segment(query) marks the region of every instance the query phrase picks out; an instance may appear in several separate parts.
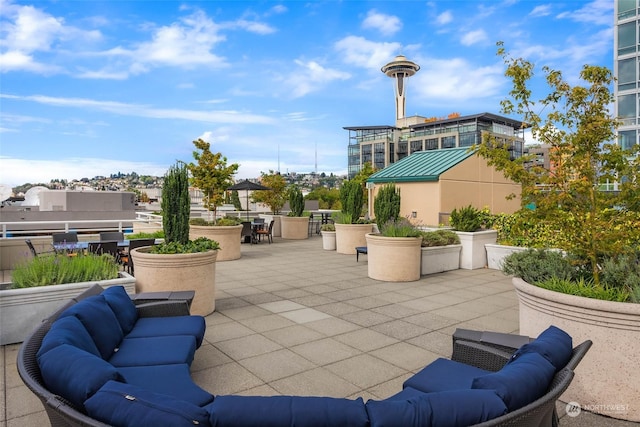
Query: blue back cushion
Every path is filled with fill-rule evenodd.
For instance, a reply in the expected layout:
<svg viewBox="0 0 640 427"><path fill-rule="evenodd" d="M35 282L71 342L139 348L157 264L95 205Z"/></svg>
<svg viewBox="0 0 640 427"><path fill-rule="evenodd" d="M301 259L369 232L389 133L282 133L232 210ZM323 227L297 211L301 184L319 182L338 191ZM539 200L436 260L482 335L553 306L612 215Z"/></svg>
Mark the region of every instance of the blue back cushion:
<svg viewBox="0 0 640 427"><path fill-rule="evenodd" d="M68 316L59 319L55 321L45 336L38 351L36 356L38 357L53 348L63 344L68 344L100 357L100 354L93 340L81 322L76 317Z"/></svg>
<svg viewBox="0 0 640 427"><path fill-rule="evenodd" d="M507 412L506 406L499 396L492 390L470 390L453 390L440 392L415 394L404 399L397 399L397 395L391 398L380 401L368 400L366 407L372 427L394 427L417 426L425 427L466 426L476 424L499 417Z"/></svg>
<svg viewBox="0 0 640 427"><path fill-rule="evenodd" d="M99 357L73 346L66 344L62 344L44 353L38 357L38 362L45 385L50 391L67 399L79 408L82 408L83 402L95 393L109 380L121 381L122 379L117 369Z"/></svg>
<svg viewBox="0 0 640 427"><path fill-rule="evenodd" d="M532 352L538 353L544 357L555 367L556 371L562 370L569 361L572 355L573 348L572 339L566 332L554 326L551 326L544 331L532 342L524 345L513 354L512 360L517 359L520 355Z"/></svg>
<svg viewBox="0 0 640 427"><path fill-rule="evenodd" d="M555 367L546 359L537 353L528 353L520 356L503 367L500 371L475 378L472 384L472 389L483 389L494 390L502 399L510 411L518 409L534 401L543 395L548 388L555 373Z"/></svg>
<svg viewBox="0 0 640 427"><path fill-rule="evenodd" d="M147 317L139 318L132 330L128 333L127 338L135 338L177 335L192 335L196 340L196 347L199 348L203 340L206 328L204 317L197 315L190 315L188 316L154 317Z"/></svg>
<svg viewBox="0 0 640 427"><path fill-rule="evenodd" d="M192 427L196 425L203 427L209 426L208 415L206 410L190 403L172 397L149 391L143 388L128 384L111 381L103 386L98 392L84 402L84 407L90 416L102 422L115 426L155 427L161 426L182 427Z"/></svg>
<svg viewBox="0 0 640 427"><path fill-rule="evenodd" d="M210 412L210 425L219 426L231 425L235 427L278 427L285 426L308 427L368 427L368 417L362 397L355 400L325 397L275 396L268 397L257 396L239 396L227 395L216 396L213 402L207 406Z"/></svg>
<svg viewBox="0 0 640 427"><path fill-rule="evenodd" d="M410 387L423 392L436 392L450 390L465 389L469 389L474 378L483 375L490 373L490 372L473 366L442 358L440 357L404 382L403 388Z"/></svg>
<svg viewBox="0 0 640 427"><path fill-rule="evenodd" d="M137 310L134 303L126 292L123 286L113 286L104 290L102 294L115 315L119 323L124 334L128 334L134 326L138 317Z"/></svg>
<svg viewBox="0 0 640 427"><path fill-rule="evenodd" d="M108 359L113 353L123 338L123 333L119 323L113 312L102 295L96 295L87 298L79 302L63 312L60 317L73 316L77 317L82 323L91 336L103 359Z"/></svg>

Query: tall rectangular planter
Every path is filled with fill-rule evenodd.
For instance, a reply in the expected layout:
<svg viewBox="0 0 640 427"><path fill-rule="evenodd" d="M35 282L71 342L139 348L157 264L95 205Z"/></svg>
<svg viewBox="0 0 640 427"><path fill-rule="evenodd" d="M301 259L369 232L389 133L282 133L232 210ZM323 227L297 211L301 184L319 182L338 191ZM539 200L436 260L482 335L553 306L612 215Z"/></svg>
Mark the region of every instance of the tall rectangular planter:
<svg viewBox="0 0 640 427"><path fill-rule="evenodd" d="M494 244L485 244L485 246L487 257L487 264L489 269L501 270L505 258L513 253L525 251L528 248L524 247L513 246Z"/></svg>
<svg viewBox="0 0 640 427"><path fill-rule="evenodd" d="M487 266L487 258L485 244L489 244L496 243L497 239L497 230L484 230L486 231L467 232L456 231L461 241L462 247L460 262L460 268L470 270L484 268Z"/></svg>
<svg viewBox="0 0 640 427"><path fill-rule="evenodd" d="M421 264L421 275L425 275L443 272L452 270L456 270L460 268L460 254L462 249L462 245L450 245L446 246L422 247Z"/></svg>
<svg viewBox="0 0 640 427"><path fill-rule="evenodd" d="M113 286L123 286L129 294L135 294L135 278L125 272L119 272L120 277L116 279L36 287L15 289L0 290L0 345L3 345L22 342L36 327L40 323L65 303L96 284L106 288Z"/></svg>

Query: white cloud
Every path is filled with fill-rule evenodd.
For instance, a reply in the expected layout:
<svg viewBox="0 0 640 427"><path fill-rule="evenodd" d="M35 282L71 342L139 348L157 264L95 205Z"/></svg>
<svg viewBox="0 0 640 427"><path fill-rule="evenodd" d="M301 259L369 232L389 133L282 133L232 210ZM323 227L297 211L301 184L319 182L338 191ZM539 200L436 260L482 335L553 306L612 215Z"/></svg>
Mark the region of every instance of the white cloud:
<svg viewBox="0 0 640 427"><path fill-rule="evenodd" d="M386 63L393 59L400 51L402 46L400 43L379 43L370 41L362 37L348 36L338 41L334 46L337 51L341 53L343 62L361 67L373 69L377 71Z"/></svg>
<svg viewBox="0 0 640 427"><path fill-rule="evenodd" d="M362 23L362 28L367 29L373 29L378 31L385 36L389 36L398 32L402 27L402 21L396 16L383 14L378 12L375 9L368 12L366 17Z"/></svg>
<svg viewBox="0 0 640 427"><path fill-rule="evenodd" d="M294 98L301 97L309 93L319 90L334 80L345 80L351 78L350 74L336 69L325 68L315 61L304 62L300 60L294 60L295 64L298 65L298 70L294 72L292 76L286 78L286 83L293 88L291 93Z"/></svg>
<svg viewBox="0 0 640 427"><path fill-rule="evenodd" d="M211 140L212 132L210 131L205 131L205 132L196 138L197 139L202 139L203 141L211 143L212 142Z"/></svg>
<svg viewBox="0 0 640 427"><path fill-rule="evenodd" d="M445 11L437 16L436 22L440 25L445 25L453 21L453 15L451 11Z"/></svg>
<svg viewBox="0 0 640 427"><path fill-rule="evenodd" d="M595 0L576 10L568 12L564 12L558 15L558 18L564 19L564 18L579 22L596 24L597 25L605 25L609 26L612 25L614 9L613 2L609 0ZM575 3L578 4L585 4L583 3Z"/></svg>
<svg viewBox="0 0 640 427"><path fill-rule="evenodd" d="M270 34L276 32L275 28L267 24L254 21L250 21L243 19L234 22L231 26L247 30L247 31L262 35Z"/></svg>
<svg viewBox="0 0 640 427"><path fill-rule="evenodd" d="M461 43L466 46L470 46L476 44L484 44L489 40L488 36L484 30L481 29L473 31L467 33L462 36Z"/></svg>
<svg viewBox="0 0 640 427"><path fill-rule="evenodd" d="M548 4L544 4L546 5L539 5L534 8L529 14L529 16L536 17L542 17L547 16L551 14L552 5Z"/></svg>

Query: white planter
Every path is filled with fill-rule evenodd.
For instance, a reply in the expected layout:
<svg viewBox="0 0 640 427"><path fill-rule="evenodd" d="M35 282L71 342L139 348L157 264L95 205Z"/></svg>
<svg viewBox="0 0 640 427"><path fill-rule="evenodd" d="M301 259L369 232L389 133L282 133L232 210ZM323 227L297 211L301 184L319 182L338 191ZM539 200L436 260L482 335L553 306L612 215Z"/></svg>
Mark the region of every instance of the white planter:
<svg viewBox="0 0 640 427"><path fill-rule="evenodd" d="M640 418L640 383L638 359L640 352L640 304L613 302L582 297L550 291L530 284L518 278L514 278L513 282L519 299L520 333L532 337L537 336L550 325L554 325L564 330L572 337L574 345L590 339L594 344L576 369L576 375L567 391L560 398L565 402L576 402L590 411L615 418L639 422Z"/></svg>
<svg viewBox="0 0 640 427"><path fill-rule="evenodd" d="M106 288L113 286L124 286L129 295L135 293L135 278L125 272L119 272L121 278L101 281L84 282L27 288L0 290L0 345L22 342L37 326L65 303L96 284Z"/></svg>
<svg viewBox="0 0 640 427"><path fill-rule="evenodd" d="M331 251L336 250L336 232L334 231L321 231L323 245L323 249L325 250L329 250Z"/></svg>
<svg viewBox="0 0 640 427"><path fill-rule="evenodd" d="M455 231L459 237L462 245L460 264L460 269L468 269L470 270L484 268L487 266L487 258L485 244L489 244L496 243L497 239L497 230L484 230L486 231L468 232Z"/></svg>
<svg viewBox="0 0 640 427"><path fill-rule="evenodd" d="M527 250L527 247L522 247L503 245L486 243L485 248L487 256L487 265L489 269L501 270L504 258L516 252L521 252Z"/></svg>
<svg viewBox="0 0 640 427"><path fill-rule="evenodd" d="M421 275L425 275L443 272L452 270L456 270L460 268L460 254L462 249L462 245L449 245L445 246L425 247L421 247Z"/></svg>

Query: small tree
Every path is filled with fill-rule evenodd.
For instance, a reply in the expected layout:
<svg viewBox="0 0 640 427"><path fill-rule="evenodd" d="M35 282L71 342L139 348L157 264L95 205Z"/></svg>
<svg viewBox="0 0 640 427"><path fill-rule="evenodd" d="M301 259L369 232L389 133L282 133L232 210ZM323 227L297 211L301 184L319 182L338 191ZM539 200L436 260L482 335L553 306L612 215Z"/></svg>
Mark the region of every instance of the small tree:
<svg viewBox="0 0 640 427"><path fill-rule="evenodd" d="M189 240L189 225L190 209L189 182L187 166L182 162L178 162L170 168L164 178L164 184L162 190L162 200L161 205L163 213L163 227L165 235L165 241L168 243L175 242L181 244L186 244Z"/></svg>
<svg viewBox="0 0 640 427"><path fill-rule="evenodd" d="M288 192L289 196L289 202L291 211L289 216L297 217L301 217L303 214L305 205L303 196L301 190L296 186L294 185L290 187Z"/></svg>
<svg viewBox="0 0 640 427"><path fill-rule="evenodd" d="M223 156L220 152L214 154L210 150L210 144L200 139L193 141L195 146L199 151L194 151L193 156L197 163L189 163L188 168L192 175L192 183L203 192L203 204L208 210L213 212L214 220L216 216L217 207L223 204L225 195L227 188L233 185L233 175L237 172L239 165L235 163L227 166L227 158Z"/></svg>
<svg viewBox="0 0 640 427"><path fill-rule="evenodd" d="M364 201L363 190L361 184L353 180L348 181L344 181L340 191L341 210L342 218L346 220L345 222L354 224L357 223L361 214Z"/></svg>
<svg viewBox="0 0 640 427"><path fill-rule="evenodd" d="M252 198L254 202L263 203L268 206L273 214L279 214L287 199L287 192L286 188L287 184L284 178L278 173L270 169L268 174L261 172L261 184L271 189L269 190L259 190L252 193Z"/></svg>
<svg viewBox="0 0 640 427"><path fill-rule="evenodd" d="M640 244L640 189L640 145L636 144L626 151L613 140L618 122L610 116L609 106L614 100L609 89L614 80L610 71L604 67L584 65L580 75L586 86L572 86L564 80L560 71L543 67L550 93L537 103L532 101L529 82L533 75L534 64L521 58L511 58L499 42L498 53L503 59L507 67L505 74L512 82L511 99L502 101L502 112L507 114L518 113L530 128L534 139L550 146L551 169L547 170L539 167L528 168L526 156L512 161L508 152L501 143L486 133L478 152L507 177L522 185L522 215L550 224L556 232L565 236L560 247L582 260L590 267L595 285L599 286L600 265L603 258L622 253ZM618 182L619 192L602 191L603 184ZM534 210L525 209L530 204L535 206ZM539 111L546 111L546 117L540 116Z"/></svg>
<svg viewBox="0 0 640 427"><path fill-rule="evenodd" d="M233 190L231 194L231 202L234 206L234 208L238 211L242 210L242 206L240 200L239 195L237 190Z"/></svg>
<svg viewBox="0 0 640 427"><path fill-rule="evenodd" d="M384 184L379 191L374 201L374 209L375 219L379 229L382 230L384 224L390 221L395 221L398 219L400 212L400 206L401 200L400 193L400 189L396 187L394 183Z"/></svg>

